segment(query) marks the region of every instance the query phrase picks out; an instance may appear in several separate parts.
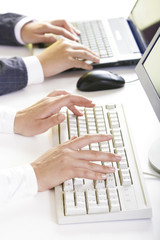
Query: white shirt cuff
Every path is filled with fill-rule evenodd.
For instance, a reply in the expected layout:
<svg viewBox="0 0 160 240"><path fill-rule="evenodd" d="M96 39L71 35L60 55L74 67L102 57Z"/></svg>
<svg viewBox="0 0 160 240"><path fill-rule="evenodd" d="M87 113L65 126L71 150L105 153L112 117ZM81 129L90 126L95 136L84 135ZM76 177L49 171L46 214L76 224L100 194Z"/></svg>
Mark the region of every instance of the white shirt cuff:
<svg viewBox="0 0 160 240"><path fill-rule="evenodd" d="M0 133L9 133L13 134L14 132L14 121L16 113L16 110L12 109L13 108L0 107Z"/></svg>
<svg viewBox="0 0 160 240"><path fill-rule="evenodd" d="M10 168L2 170L0 170L0 202L4 202L12 200L16 200L28 197L32 197L37 194L38 190L38 186L36 176L34 171L31 165L27 163L27 165L19 167Z"/></svg>
<svg viewBox="0 0 160 240"><path fill-rule="evenodd" d="M23 60L25 64L27 69L28 79L28 85L33 84L35 84L40 83L44 81L44 75L42 67L40 63L40 62L36 56L31 56L23 58Z"/></svg>
<svg viewBox="0 0 160 240"><path fill-rule="evenodd" d="M21 19L15 26L14 31L16 39L19 43L24 45L25 44L22 39L21 36L21 30L24 25L29 22L33 21L33 19L29 17L25 17Z"/></svg>

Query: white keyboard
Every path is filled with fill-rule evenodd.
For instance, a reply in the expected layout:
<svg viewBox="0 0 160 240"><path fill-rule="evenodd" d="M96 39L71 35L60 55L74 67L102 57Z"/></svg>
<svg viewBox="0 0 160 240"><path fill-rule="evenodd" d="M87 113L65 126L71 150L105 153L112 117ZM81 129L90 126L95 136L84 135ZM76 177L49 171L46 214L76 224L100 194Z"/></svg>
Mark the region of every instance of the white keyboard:
<svg viewBox="0 0 160 240"><path fill-rule="evenodd" d="M55 199L58 224L107 221L132 219L151 218L151 208L144 184L143 177L130 134L128 128L124 112L123 107L112 104L104 106L96 106L94 109L90 108L83 108L84 113L82 117L76 117L68 110L65 111L66 117L65 121L57 127L53 127L53 135L54 145L61 143L76 135L79 136L86 134L105 133L110 133L113 135L113 139L108 142L90 144L90 146L86 146L85 149L91 149L99 151L110 152L115 153L122 156L122 160L118 163L113 163L109 162L101 163L97 162L97 164L104 164L108 166L114 166L116 170L114 174L107 174L107 180L93 180L77 178L68 180L59 186L55 187Z"/></svg>

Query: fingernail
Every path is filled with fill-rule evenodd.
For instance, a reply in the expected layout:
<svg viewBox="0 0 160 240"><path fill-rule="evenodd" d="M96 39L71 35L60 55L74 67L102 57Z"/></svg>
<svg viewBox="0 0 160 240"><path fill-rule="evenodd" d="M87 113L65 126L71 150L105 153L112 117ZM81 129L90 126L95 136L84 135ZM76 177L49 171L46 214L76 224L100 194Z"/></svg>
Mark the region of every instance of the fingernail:
<svg viewBox="0 0 160 240"><path fill-rule="evenodd" d="M99 62L101 60L99 59L101 58L97 57L96 56L95 61Z"/></svg>
<svg viewBox="0 0 160 240"><path fill-rule="evenodd" d="M80 34L81 34L80 30L76 28L77 33Z"/></svg>
<svg viewBox="0 0 160 240"><path fill-rule="evenodd" d="M107 134L107 137L109 140L113 138L113 136L111 134Z"/></svg>
<svg viewBox="0 0 160 240"><path fill-rule="evenodd" d="M77 41L79 41L79 38L75 35L74 34L74 39Z"/></svg>
<svg viewBox="0 0 160 240"><path fill-rule="evenodd" d="M114 172L115 170L115 168L113 167L108 167L108 169L110 172Z"/></svg>

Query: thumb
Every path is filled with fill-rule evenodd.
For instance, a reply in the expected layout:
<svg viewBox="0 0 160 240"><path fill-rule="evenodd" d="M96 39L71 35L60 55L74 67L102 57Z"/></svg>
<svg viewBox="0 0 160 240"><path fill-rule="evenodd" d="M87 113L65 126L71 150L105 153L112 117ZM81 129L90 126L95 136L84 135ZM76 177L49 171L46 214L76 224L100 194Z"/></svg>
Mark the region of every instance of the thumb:
<svg viewBox="0 0 160 240"><path fill-rule="evenodd" d="M65 115L61 113L57 113L59 114L52 115L51 117L43 119L43 124L42 124L44 128L43 131L46 131L50 128L54 126L59 124L65 120Z"/></svg>
<svg viewBox="0 0 160 240"><path fill-rule="evenodd" d="M65 120L65 115L61 113L57 113L59 114L52 115L52 116L48 118L48 121L51 126L54 126L59 124Z"/></svg>
<svg viewBox="0 0 160 240"><path fill-rule="evenodd" d="M46 34L48 33L44 34L45 35L41 36L41 41L44 43L53 43L57 41L57 39L56 35L50 34Z"/></svg>

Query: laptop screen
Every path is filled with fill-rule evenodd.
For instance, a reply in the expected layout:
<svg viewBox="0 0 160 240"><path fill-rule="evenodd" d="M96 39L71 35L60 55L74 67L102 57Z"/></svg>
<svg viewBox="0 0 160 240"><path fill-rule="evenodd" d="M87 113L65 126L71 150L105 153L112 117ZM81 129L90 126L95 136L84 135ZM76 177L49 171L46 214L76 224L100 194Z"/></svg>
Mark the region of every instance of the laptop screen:
<svg viewBox="0 0 160 240"><path fill-rule="evenodd" d="M142 52L144 52L150 42L157 30L160 25L160 0L137 0L137 1L129 17L129 21L130 19L132 23L132 28L134 28L137 33L138 31L139 38L143 43L143 48L144 48Z"/></svg>

